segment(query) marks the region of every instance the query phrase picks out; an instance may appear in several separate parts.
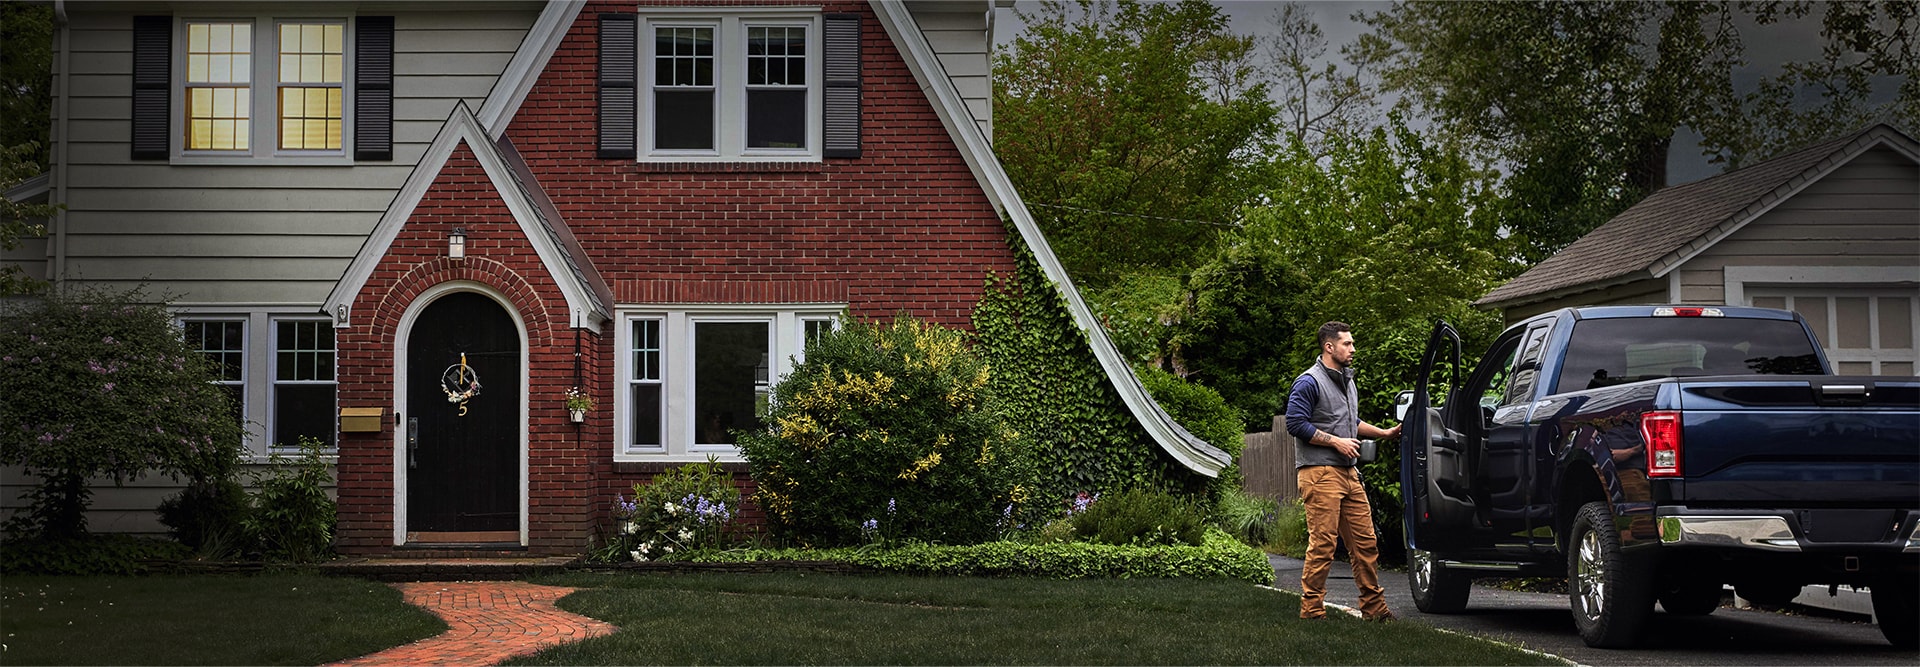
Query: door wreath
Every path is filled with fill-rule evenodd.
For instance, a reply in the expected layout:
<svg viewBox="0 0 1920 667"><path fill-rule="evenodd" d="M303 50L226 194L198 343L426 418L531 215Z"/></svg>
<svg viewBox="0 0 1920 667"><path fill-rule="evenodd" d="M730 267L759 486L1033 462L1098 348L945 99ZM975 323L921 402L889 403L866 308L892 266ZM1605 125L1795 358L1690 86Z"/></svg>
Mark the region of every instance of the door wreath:
<svg viewBox="0 0 1920 667"><path fill-rule="evenodd" d="M480 393L481 386L476 372L468 365L463 352L458 363L448 367L443 373L440 380L440 386L448 398L448 402L459 404L458 416L465 416L467 412L467 401Z"/></svg>

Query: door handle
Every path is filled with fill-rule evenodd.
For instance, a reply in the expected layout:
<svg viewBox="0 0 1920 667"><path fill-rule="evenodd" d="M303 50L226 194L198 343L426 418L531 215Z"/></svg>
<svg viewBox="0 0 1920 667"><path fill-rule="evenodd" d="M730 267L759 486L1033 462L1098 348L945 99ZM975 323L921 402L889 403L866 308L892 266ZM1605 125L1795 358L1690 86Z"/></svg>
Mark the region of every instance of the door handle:
<svg viewBox="0 0 1920 667"><path fill-rule="evenodd" d="M419 426L417 417L407 419L407 467L411 469L416 467L415 453L417 448L418 438L418 430Z"/></svg>

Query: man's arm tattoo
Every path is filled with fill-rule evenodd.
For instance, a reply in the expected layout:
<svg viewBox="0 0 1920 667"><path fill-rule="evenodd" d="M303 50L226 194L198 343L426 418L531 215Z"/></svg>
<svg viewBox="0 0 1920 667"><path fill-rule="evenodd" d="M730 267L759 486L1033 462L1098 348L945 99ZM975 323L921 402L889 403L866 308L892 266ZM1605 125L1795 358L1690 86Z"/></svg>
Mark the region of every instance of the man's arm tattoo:
<svg viewBox="0 0 1920 667"><path fill-rule="evenodd" d="M1335 438L1324 430L1317 430L1313 436L1309 439L1309 444L1326 447L1336 447Z"/></svg>

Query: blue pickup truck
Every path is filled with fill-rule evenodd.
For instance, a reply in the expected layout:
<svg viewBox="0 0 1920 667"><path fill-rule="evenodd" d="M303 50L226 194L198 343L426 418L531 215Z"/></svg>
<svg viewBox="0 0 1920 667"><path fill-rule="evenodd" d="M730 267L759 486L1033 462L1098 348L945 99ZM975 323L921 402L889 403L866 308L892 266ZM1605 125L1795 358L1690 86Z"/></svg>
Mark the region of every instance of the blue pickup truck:
<svg viewBox="0 0 1920 667"><path fill-rule="evenodd" d="M1565 309L1532 318L1506 329L1472 370L1461 366L1461 336L1446 322L1437 323L1419 368L1419 385L1400 395L1402 472L1411 589L1422 612L1447 613L1464 609L1475 577L1566 577L1575 624L1588 645L1629 647L1652 620L1656 600L1667 615L1702 615L1717 609L1725 585L1754 602L1783 604L1807 584L1868 586L1883 635L1896 646L1915 647L1920 614L1920 379L1834 375L1809 329L1796 313L1747 307L1637 306Z"/></svg>

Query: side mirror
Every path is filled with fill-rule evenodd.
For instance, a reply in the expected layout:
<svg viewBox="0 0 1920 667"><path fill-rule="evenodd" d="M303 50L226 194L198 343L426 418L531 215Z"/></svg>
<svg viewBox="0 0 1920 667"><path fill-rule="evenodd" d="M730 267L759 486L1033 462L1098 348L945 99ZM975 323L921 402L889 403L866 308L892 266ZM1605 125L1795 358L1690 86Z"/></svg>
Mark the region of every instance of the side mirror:
<svg viewBox="0 0 1920 667"><path fill-rule="evenodd" d="M1395 399L1395 409L1396 420L1404 422L1408 411L1413 401L1414 391L1410 390L1399 392Z"/></svg>

